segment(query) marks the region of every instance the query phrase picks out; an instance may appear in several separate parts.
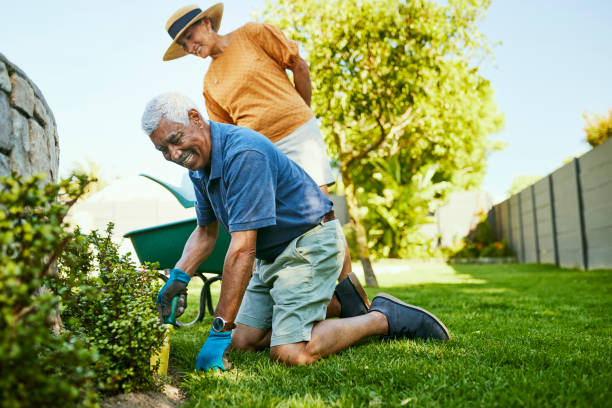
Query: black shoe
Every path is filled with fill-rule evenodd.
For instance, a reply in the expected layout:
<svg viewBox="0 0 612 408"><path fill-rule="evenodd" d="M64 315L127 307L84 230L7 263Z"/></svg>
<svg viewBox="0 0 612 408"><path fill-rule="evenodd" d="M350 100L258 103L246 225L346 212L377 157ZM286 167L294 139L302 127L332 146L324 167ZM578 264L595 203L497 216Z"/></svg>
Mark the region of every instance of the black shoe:
<svg viewBox="0 0 612 408"><path fill-rule="evenodd" d="M451 336L448 330L442 322L435 316L431 313L421 308L407 304L396 298L386 293L380 293L375 296L368 311L377 311L382 313L387 319L390 333L382 338L410 338L408 339L420 338L424 339L433 338L439 340L450 340Z"/></svg>
<svg viewBox="0 0 612 408"><path fill-rule="evenodd" d="M355 274L352 272L336 286L335 293L341 305L341 318L353 317L366 314L370 305L370 302L366 293Z"/></svg>

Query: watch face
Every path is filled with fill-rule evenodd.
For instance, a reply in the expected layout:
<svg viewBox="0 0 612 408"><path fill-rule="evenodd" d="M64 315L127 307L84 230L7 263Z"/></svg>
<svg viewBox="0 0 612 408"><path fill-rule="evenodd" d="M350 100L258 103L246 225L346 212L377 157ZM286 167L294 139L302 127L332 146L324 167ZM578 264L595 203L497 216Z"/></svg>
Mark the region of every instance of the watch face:
<svg viewBox="0 0 612 408"><path fill-rule="evenodd" d="M218 317L217 317L213 319L212 326L213 330L220 332L224 329L225 323L225 322L222 318Z"/></svg>

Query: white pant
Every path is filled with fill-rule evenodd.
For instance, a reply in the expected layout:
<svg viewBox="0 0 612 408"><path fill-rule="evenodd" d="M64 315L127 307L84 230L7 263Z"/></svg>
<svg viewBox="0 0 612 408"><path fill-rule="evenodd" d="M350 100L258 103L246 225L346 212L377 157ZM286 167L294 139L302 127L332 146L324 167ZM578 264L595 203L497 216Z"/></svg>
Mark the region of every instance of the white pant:
<svg viewBox="0 0 612 408"><path fill-rule="evenodd" d="M324 142L315 117L313 117L287 136L274 144L288 157L304 169L309 176L320 186L333 184L335 179L332 173Z"/></svg>

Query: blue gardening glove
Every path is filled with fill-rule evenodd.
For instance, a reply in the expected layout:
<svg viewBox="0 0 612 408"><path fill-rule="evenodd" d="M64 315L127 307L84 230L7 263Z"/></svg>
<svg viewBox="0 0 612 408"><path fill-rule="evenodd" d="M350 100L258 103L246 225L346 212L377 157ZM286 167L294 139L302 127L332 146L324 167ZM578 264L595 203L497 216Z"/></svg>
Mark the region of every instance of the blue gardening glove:
<svg viewBox="0 0 612 408"><path fill-rule="evenodd" d="M212 368L218 368L223 371L224 371L232 367L224 356L224 354L229 347L231 342L231 335L232 331L222 332L217 332L211 328L207 339L200 351L197 357L195 368L198 370L202 370L207 371Z"/></svg>
<svg viewBox="0 0 612 408"><path fill-rule="evenodd" d="M186 307L187 285L191 278L188 274L181 270L174 268L172 270L169 278L159 292L156 301L157 309L162 318L162 321L171 314L171 301L176 296L180 296L179 307L177 317L181 315Z"/></svg>

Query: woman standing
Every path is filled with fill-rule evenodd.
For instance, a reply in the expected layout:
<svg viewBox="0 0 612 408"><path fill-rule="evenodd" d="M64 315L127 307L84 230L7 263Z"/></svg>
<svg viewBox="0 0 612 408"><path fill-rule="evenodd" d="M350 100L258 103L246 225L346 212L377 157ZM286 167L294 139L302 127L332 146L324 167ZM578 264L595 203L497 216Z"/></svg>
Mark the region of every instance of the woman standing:
<svg viewBox="0 0 612 408"><path fill-rule="evenodd" d="M202 12L197 6L183 7L173 14L166 24L166 29L174 41L164 55L165 62L190 54L203 58L211 57L212 61L205 76L203 93L209 118L213 121L247 127L261 133L275 143L279 149L303 168L327 195L327 186L334 183L324 143L315 118L310 108L311 84L307 62L299 56L297 44L286 38L278 28L268 24L248 23L232 32L224 35L218 35L224 4L219 3ZM292 84L286 73L286 69L292 70L295 84Z"/></svg>

